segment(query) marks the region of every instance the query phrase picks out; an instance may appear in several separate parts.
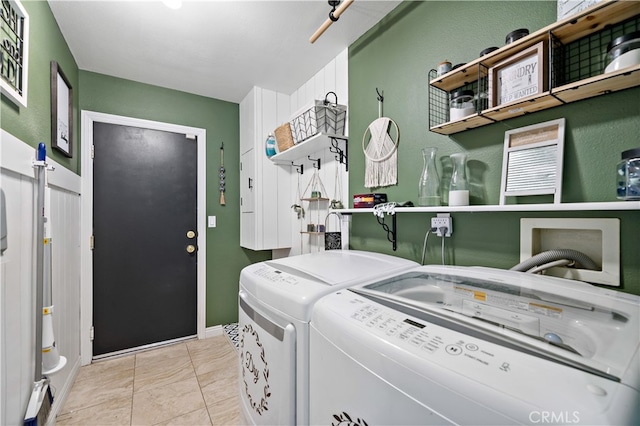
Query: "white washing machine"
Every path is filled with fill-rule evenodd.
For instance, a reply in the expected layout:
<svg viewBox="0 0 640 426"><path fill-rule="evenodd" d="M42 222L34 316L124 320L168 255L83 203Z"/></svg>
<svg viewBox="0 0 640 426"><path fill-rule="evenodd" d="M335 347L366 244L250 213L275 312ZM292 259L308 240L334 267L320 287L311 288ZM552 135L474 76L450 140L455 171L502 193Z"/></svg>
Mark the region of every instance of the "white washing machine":
<svg viewBox="0 0 640 426"><path fill-rule="evenodd" d="M359 251L332 250L317 253L307 254L253 264L243 269L240 276L239 307L239 389L242 413L246 421L252 424L277 425L308 424L309 360L309 323L313 306L320 298L338 289L381 278L390 277L418 266L416 262L382 254Z"/></svg>
<svg viewBox="0 0 640 426"><path fill-rule="evenodd" d="M310 327L310 424L395 425L459 424L468 425L535 424L620 425L640 424L640 297L569 280L494 269L468 267L424 266L398 276L338 291L323 298L315 305Z"/></svg>

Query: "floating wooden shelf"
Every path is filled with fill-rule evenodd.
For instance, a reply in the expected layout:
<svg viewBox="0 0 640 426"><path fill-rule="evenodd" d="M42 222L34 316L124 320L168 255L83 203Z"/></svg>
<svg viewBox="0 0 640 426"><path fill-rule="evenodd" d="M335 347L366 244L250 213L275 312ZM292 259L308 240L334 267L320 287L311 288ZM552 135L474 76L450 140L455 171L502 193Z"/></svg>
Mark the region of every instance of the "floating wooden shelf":
<svg viewBox="0 0 640 426"><path fill-rule="evenodd" d="M638 3L634 1L605 1L596 4L577 15L558 21L527 36L466 64L430 81L430 86L448 92L478 81L483 70L487 70L504 60L542 41L552 44L551 40L563 46L639 15ZM510 103L487 109L460 120L446 122L431 126L430 130L438 134L448 135L475 128L528 113L544 110L568 103L633 87L640 86L640 66L633 66L616 72L599 74L570 84L552 88L546 92Z"/></svg>
<svg viewBox="0 0 640 426"><path fill-rule="evenodd" d="M449 212L453 213L460 212L521 212L554 211L560 212L567 211L617 211L640 210L640 201L621 201L619 202L595 202L573 203L564 203L556 204L552 203L538 204L518 204L496 205L478 205L464 206L414 207L396 207L395 213L444 213ZM373 208L350 208L348 209L337 209L331 210L342 214L363 213L373 213Z"/></svg>

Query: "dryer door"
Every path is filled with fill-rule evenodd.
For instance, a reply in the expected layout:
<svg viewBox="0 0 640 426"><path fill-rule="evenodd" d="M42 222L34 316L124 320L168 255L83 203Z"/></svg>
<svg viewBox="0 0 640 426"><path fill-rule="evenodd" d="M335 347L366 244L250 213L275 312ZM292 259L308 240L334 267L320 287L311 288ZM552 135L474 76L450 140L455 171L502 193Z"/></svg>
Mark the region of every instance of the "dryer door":
<svg viewBox="0 0 640 426"><path fill-rule="evenodd" d="M239 361L240 365L239 380L239 390L243 413L249 423L261 425L295 424L295 328L291 323L263 310L252 304L247 293L241 290L239 294Z"/></svg>

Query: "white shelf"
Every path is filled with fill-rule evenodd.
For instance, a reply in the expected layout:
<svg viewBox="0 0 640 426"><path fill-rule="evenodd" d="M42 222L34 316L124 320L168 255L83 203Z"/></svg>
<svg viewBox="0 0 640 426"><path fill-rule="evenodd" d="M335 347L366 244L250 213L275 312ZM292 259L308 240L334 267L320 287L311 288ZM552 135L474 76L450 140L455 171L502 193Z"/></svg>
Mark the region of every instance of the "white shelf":
<svg viewBox="0 0 640 426"><path fill-rule="evenodd" d="M398 207L394 210L398 213L419 213L423 212L427 213L462 212L525 212L548 211L613 211L640 210L640 201L621 201L619 202L598 202L547 204L519 204L497 205L446 206L432 207ZM351 208L347 209L336 209L331 211L339 213L373 213L374 208Z"/></svg>
<svg viewBox="0 0 640 426"><path fill-rule="evenodd" d="M331 137L343 141L349 139L345 136L341 135L320 133L312 137L299 143L288 149L271 157L270 160L277 164L290 164L291 162L331 146Z"/></svg>

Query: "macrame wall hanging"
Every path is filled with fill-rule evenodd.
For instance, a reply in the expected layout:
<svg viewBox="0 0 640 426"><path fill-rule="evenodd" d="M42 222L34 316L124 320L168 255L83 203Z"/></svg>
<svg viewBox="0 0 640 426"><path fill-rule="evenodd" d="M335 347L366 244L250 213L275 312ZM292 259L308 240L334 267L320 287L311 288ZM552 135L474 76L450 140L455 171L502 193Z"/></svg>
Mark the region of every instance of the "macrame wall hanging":
<svg viewBox="0 0 640 426"><path fill-rule="evenodd" d="M389 186L397 184L397 149L399 141L399 129L396 123L392 119L382 116L382 107L384 99L376 87L379 109L379 118L375 120L369 125L364 134L362 144L364 154L366 159L365 166L365 181L364 186L368 188L373 188ZM392 132L392 125L394 129Z"/></svg>

